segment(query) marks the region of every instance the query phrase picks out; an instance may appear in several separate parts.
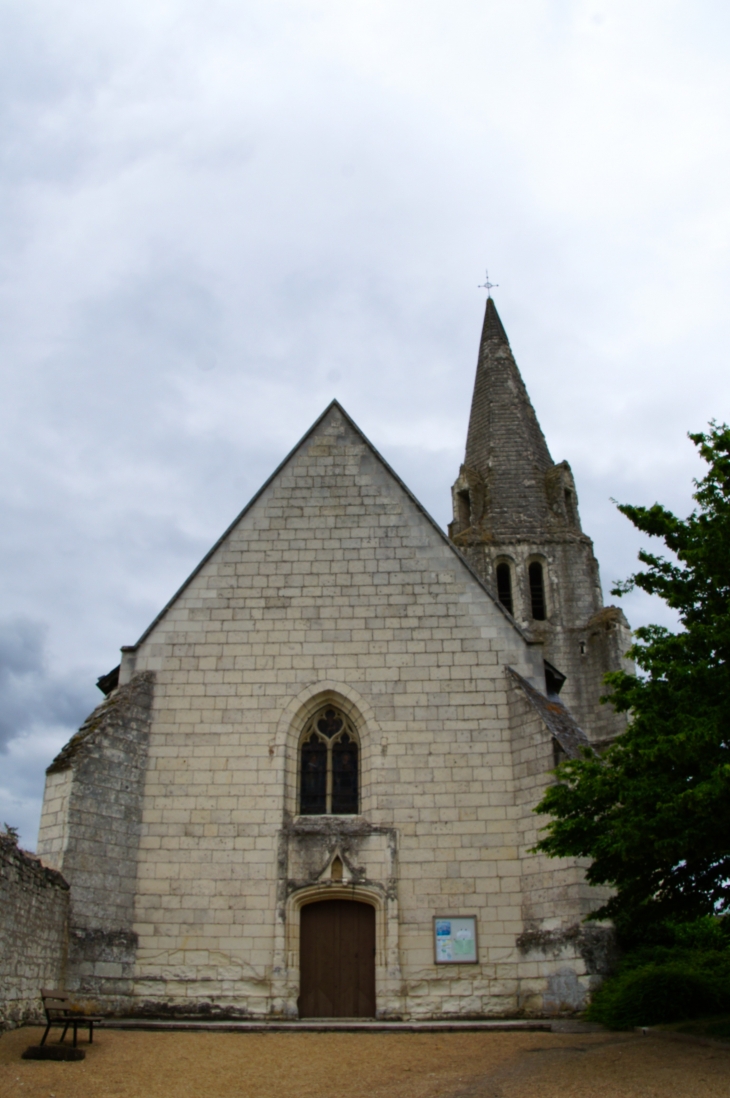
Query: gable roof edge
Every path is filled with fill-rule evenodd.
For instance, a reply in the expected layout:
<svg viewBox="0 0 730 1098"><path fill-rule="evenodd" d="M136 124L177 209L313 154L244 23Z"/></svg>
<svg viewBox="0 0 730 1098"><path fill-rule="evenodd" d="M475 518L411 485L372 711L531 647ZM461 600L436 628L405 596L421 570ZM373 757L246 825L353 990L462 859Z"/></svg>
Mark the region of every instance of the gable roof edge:
<svg viewBox="0 0 730 1098"><path fill-rule="evenodd" d="M122 651L133 652L142 644L226 539L315 430L331 411L336 408L348 424L363 441L429 523L473 577L510 624L527 644L532 645L539 643L528 636L518 623L499 601L495 594L467 559L453 543L426 509L345 410L337 399L333 399L320 415L287 454L187 577L134 644L122 647Z"/></svg>
<svg viewBox="0 0 730 1098"><path fill-rule="evenodd" d="M524 695L531 706L537 713L548 732L558 743L568 758L580 758L583 751L591 748L590 742L565 705L557 699L548 697L540 692L512 667L507 667L507 672Z"/></svg>

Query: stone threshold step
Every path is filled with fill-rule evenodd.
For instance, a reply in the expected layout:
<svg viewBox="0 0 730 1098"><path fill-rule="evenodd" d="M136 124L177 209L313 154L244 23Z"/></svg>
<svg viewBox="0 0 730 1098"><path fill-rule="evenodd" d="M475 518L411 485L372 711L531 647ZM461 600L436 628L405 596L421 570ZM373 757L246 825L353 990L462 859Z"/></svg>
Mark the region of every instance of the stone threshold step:
<svg viewBox="0 0 730 1098"><path fill-rule="evenodd" d="M325 1019L294 1021L261 1020L241 1021L170 1020L164 1019L108 1018L97 1025L104 1028L136 1030L161 1030L235 1032L382 1032L525 1031L551 1031L552 1025L547 1021L508 1020L498 1021L477 1020L409 1021L347 1020Z"/></svg>

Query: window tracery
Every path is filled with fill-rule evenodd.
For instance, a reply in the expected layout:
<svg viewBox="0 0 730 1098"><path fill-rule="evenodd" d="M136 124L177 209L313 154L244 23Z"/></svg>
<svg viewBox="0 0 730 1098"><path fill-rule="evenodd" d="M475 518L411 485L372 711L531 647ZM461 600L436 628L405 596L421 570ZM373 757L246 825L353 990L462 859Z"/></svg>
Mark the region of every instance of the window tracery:
<svg viewBox="0 0 730 1098"><path fill-rule="evenodd" d="M302 736L300 752L300 815L344 815L357 814L359 810L359 748L357 734L343 713L332 706L326 706L311 719Z"/></svg>

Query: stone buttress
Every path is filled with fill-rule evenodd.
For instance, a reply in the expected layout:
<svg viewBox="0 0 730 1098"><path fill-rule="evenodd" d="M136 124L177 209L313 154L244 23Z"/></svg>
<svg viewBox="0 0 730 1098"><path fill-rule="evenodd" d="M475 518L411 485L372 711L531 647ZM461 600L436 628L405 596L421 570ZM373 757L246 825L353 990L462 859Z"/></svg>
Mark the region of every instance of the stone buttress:
<svg viewBox="0 0 730 1098"><path fill-rule="evenodd" d="M142 813L142 796L146 765L155 674L146 671L113 692L90 716L48 768L39 836L39 852L48 863L61 870L71 885L66 990L85 996L103 995L107 1008L124 1009L131 993L138 938L133 926L137 878L137 863Z"/></svg>

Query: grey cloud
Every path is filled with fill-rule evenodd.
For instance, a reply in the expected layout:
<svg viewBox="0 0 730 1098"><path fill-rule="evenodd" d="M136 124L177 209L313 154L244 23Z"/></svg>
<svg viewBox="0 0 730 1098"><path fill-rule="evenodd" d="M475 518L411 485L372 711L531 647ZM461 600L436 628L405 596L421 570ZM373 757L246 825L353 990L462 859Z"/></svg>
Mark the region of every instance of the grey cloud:
<svg viewBox="0 0 730 1098"><path fill-rule="evenodd" d="M21 737L38 726L65 727L71 733L89 711L90 703L94 701L90 685L82 681L79 671L63 676L49 672L45 652L46 627L40 622L18 616L0 620L0 748L6 749L9 742Z"/></svg>
<svg viewBox="0 0 730 1098"><path fill-rule="evenodd" d="M100 696L92 683L118 661L119 645L133 642L205 552L333 396L338 398L442 525L449 521L449 489L461 462L481 323L483 266L490 268L503 318L554 457L573 464L586 530L595 536L605 584L632 571L638 542L608 497L688 508L694 457L684 431L730 415L725 229L730 160L727 152L728 78L707 28L728 17L719 3L673 14L616 0L599 31L584 18L583 6L467 0L447 16L436 0L348 5L287 0L282 6L214 0L203 6L136 0L112 7L87 0L25 0L0 7L0 200L4 211L0 268L0 509L0 595L6 622L0 683L4 781L23 792L24 825L31 835L45 765ZM634 624L657 616L657 607L636 602L628 609Z"/></svg>
<svg viewBox="0 0 730 1098"><path fill-rule="evenodd" d="M18 617L0 621L0 682L12 675L36 673L43 669L44 628L40 623Z"/></svg>

